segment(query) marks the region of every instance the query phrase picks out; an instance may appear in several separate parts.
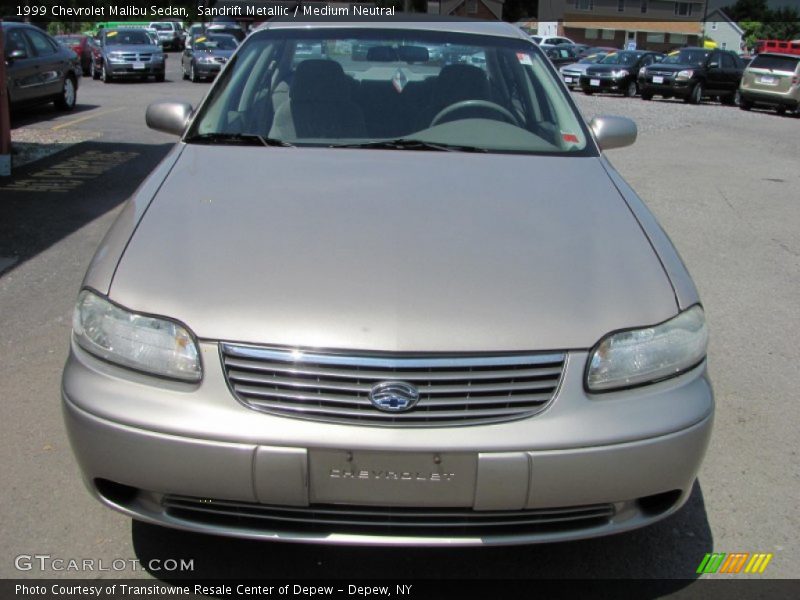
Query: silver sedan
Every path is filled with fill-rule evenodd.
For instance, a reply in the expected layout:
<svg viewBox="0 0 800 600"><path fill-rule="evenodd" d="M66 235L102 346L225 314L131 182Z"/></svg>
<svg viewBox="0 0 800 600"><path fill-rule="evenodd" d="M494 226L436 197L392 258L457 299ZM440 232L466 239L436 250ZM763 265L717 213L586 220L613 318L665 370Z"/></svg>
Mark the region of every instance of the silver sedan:
<svg viewBox="0 0 800 600"><path fill-rule="evenodd" d="M130 199L97 251L78 296L62 391L66 425L88 488L100 502L135 519L191 531L282 541L358 544L464 545L544 542L606 535L647 525L676 512L688 498L711 434L714 404L706 367L707 329L698 293L675 249L648 209L610 164L602 151L634 143L637 127L627 118L603 117L586 124L542 51L515 27L502 23L433 20L394 24L269 22L240 45L199 108L178 102L157 102L146 110L149 127L181 136L179 142ZM430 60L430 46L456 48L462 55L486 57L480 64ZM326 49L323 57L299 51L311 45ZM351 53L367 46L367 56L355 61Z"/></svg>

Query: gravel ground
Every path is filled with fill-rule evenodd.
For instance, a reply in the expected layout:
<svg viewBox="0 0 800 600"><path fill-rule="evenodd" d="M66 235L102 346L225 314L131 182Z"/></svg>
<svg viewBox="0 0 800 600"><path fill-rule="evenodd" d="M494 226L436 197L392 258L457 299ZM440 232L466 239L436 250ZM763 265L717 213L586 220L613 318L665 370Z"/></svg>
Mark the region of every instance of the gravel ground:
<svg viewBox="0 0 800 600"><path fill-rule="evenodd" d="M74 145L101 136L100 132L90 132L83 130L69 131L27 127L20 127L11 131L12 150L12 167L16 168L64 150Z"/></svg>
<svg viewBox="0 0 800 600"><path fill-rule="evenodd" d="M689 105L680 100L664 100L657 98L651 101L644 101L639 98L631 99L613 95L604 95L596 94L589 96L580 92L573 92L573 97L587 120L597 115L611 114L629 117L636 121L640 134L645 134L692 127L698 125L718 125L725 128L730 125L732 113L736 115L736 121L754 124L765 117L769 111L758 110L742 111L735 107L723 105L718 102L705 102L699 105ZM798 117L786 116L788 126L794 126Z"/></svg>

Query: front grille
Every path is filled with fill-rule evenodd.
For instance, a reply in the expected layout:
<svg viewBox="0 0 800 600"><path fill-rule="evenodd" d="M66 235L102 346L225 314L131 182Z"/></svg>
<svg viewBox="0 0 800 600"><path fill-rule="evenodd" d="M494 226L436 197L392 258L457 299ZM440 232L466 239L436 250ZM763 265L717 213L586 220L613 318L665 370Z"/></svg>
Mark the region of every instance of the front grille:
<svg viewBox="0 0 800 600"><path fill-rule="evenodd" d="M292 507L168 495L163 497L162 504L167 515L175 519L207 525L274 532L445 537L511 536L585 529L606 525L616 512L612 504L600 504L577 507L500 511L478 511L462 508L418 508L335 505L314 505L307 507Z"/></svg>
<svg viewBox="0 0 800 600"><path fill-rule="evenodd" d="M146 53L126 52L118 55L122 61L127 62L150 62L152 57L152 53Z"/></svg>
<svg viewBox="0 0 800 600"><path fill-rule="evenodd" d="M424 426L489 423L531 416L542 410L555 394L563 372L565 357L563 353L453 357L364 355L358 356L329 353L315 353L222 343L220 347L226 379L235 396L249 408L286 416L365 425ZM405 382L417 387L420 395L417 405L407 412L383 412L371 403L369 395L374 385L385 381Z"/></svg>

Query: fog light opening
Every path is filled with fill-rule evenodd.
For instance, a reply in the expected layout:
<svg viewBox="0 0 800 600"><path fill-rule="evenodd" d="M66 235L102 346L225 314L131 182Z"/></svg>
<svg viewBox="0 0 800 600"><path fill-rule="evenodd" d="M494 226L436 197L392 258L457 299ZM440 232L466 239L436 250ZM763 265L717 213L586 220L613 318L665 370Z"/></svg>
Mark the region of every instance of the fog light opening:
<svg viewBox="0 0 800 600"><path fill-rule="evenodd" d="M681 496L681 490L673 490L666 492L644 497L637 500L637 504L642 512L648 516L654 516L663 513L672 508Z"/></svg>
<svg viewBox="0 0 800 600"><path fill-rule="evenodd" d="M140 490L136 488L119 483L104 479L95 479L94 483L97 490L104 498L116 504L124 506L133 501Z"/></svg>

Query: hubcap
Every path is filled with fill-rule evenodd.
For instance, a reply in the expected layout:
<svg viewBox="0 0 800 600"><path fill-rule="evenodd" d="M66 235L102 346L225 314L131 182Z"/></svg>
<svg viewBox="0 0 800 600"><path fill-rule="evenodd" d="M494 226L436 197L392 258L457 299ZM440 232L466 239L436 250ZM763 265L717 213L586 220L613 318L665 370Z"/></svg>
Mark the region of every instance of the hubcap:
<svg viewBox="0 0 800 600"><path fill-rule="evenodd" d="M75 100L75 92L74 85L71 79L67 78L65 81L64 90L64 101L67 106L72 106Z"/></svg>

